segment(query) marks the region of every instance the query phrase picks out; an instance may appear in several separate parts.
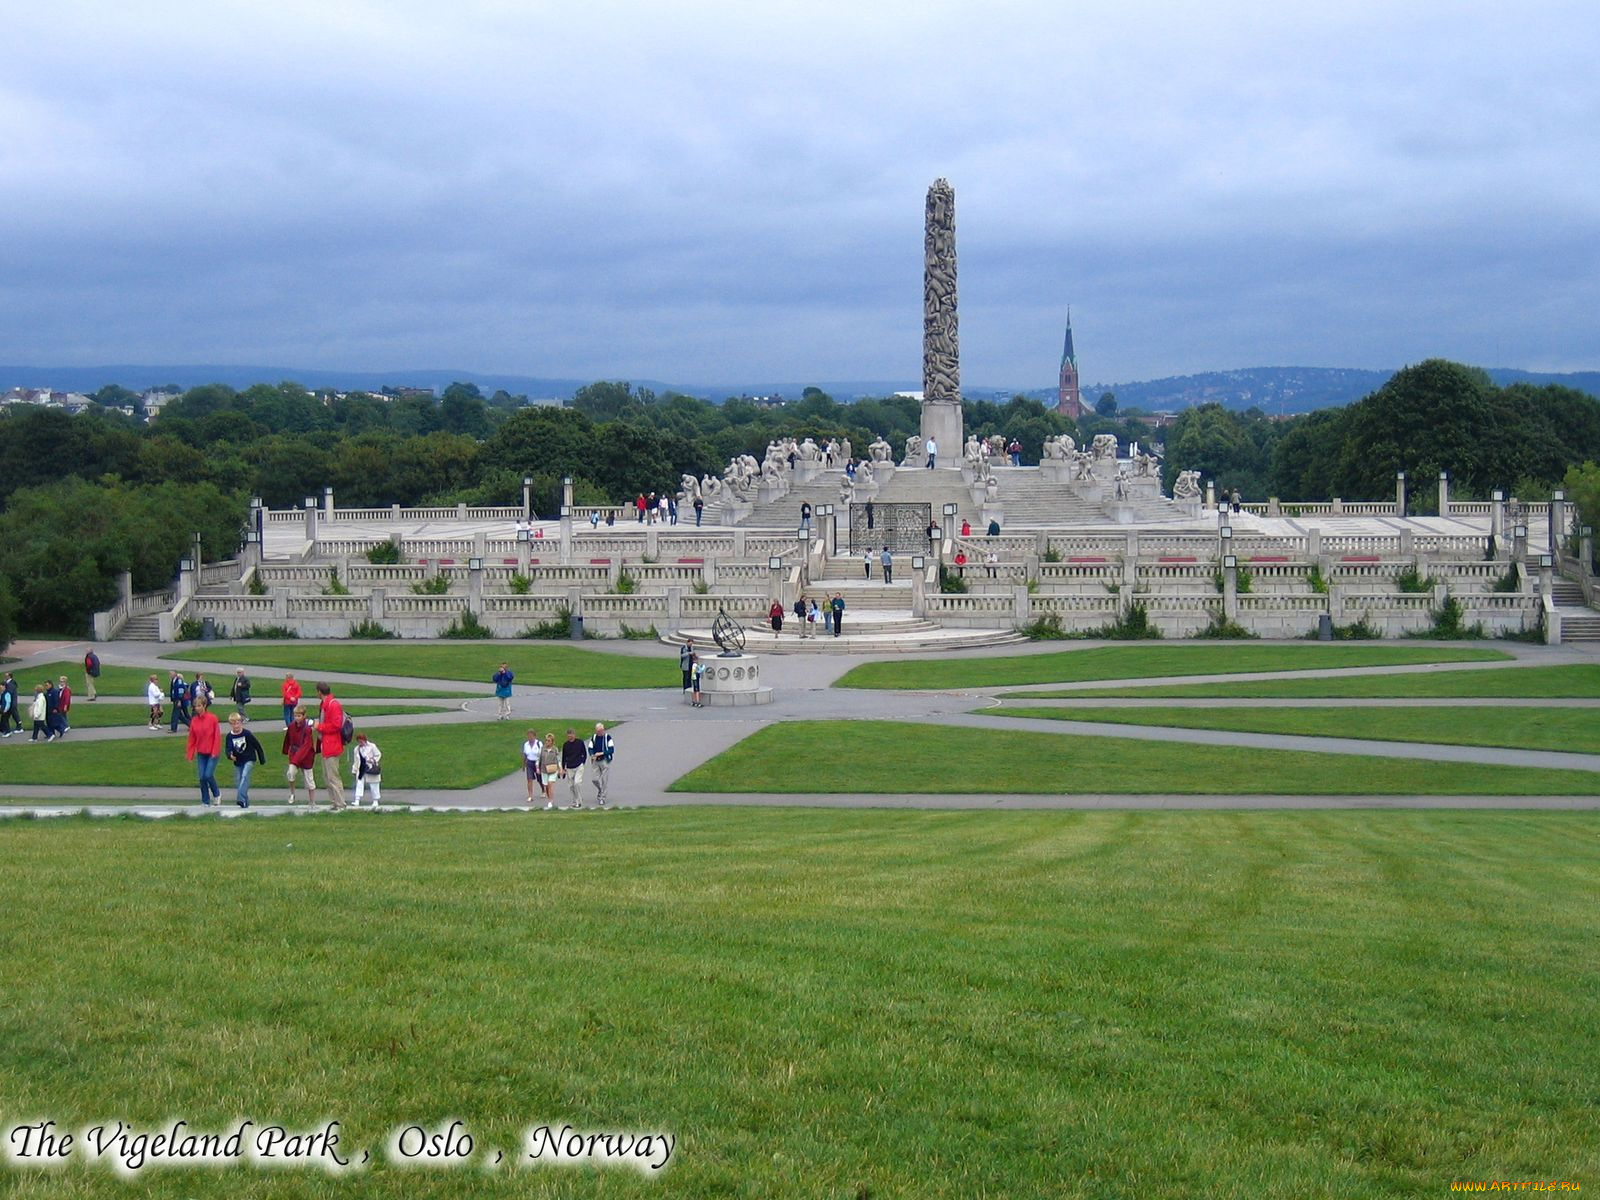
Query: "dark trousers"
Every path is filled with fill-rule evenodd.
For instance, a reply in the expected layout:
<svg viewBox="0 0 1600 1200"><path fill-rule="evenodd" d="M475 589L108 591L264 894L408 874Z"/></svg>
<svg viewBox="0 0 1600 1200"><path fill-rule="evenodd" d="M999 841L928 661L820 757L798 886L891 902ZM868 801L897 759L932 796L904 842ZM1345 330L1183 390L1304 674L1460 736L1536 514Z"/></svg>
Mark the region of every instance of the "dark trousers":
<svg viewBox="0 0 1600 1200"><path fill-rule="evenodd" d="M0 734L8 731L14 726L15 730L19 732L23 729L22 723L14 710L8 710L0 714Z"/></svg>
<svg viewBox="0 0 1600 1200"><path fill-rule="evenodd" d="M834 629L834 636L838 637L842 631L843 610L839 610L834 613L833 621Z"/></svg>
<svg viewBox="0 0 1600 1200"><path fill-rule="evenodd" d="M883 576L885 584L892 584L892 565L885 565L883 568Z"/></svg>

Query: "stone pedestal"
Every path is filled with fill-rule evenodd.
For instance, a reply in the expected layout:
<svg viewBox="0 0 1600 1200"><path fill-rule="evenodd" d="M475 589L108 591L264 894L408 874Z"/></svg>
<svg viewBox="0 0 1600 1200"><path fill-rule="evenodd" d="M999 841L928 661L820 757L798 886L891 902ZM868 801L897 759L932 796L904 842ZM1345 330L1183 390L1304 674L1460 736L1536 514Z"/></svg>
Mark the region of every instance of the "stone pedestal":
<svg viewBox="0 0 1600 1200"><path fill-rule="evenodd" d="M702 680L702 697L705 705L735 707L772 703L773 690L761 684L761 660L759 656L744 654L729 656L721 654L704 659L705 668Z"/></svg>
<svg viewBox="0 0 1600 1200"><path fill-rule="evenodd" d="M936 439L937 450L935 469L959 469L963 464L963 418L960 404L926 401L922 405L920 431L925 446L930 437ZM925 454L920 465L926 465Z"/></svg>

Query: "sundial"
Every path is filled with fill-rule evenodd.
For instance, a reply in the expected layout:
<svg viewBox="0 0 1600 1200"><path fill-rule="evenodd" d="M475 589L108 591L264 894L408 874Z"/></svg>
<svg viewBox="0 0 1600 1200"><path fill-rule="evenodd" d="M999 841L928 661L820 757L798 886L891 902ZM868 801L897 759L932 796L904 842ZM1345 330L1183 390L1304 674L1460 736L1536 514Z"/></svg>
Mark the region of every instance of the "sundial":
<svg viewBox="0 0 1600 1200"><path fill-rule="evenodd" d="M725 656L738 656L743 652L745 644L745 636L743 628L726 614L726 610L720 607L712 626L712 637Z"/></svg>

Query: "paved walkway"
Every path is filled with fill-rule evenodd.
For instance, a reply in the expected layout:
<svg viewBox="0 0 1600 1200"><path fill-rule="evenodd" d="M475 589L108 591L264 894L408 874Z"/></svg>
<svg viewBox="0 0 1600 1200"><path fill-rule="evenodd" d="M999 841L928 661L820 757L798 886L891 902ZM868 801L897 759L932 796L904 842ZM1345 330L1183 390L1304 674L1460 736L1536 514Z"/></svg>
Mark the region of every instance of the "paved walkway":
<svg viewBox="0 0 1600 1200"><path fill-rule="evenodd" d="M1091 720L1093 708L1150 705L1212 708L1260 703L1246 700L1056 700L1037 703L1086 709L1084 721L992 717L973 711L995 703L994 693L1015 687L899 692L834 689L828 685L864 658L830 655L773 657L764 665L776 700L761 708L690 708L676 690L605 690L518 687L512 710L517 723L551 713L589 713L622 727L612 789L615 802L625 806L689 804L928 808L1278 808L1401 807L1600 808L1600 755L1125 725ZM1067 795L683 794L666 791L673 781L770 723L789 720L894 720L989 729L1027 729L1058 736L1092 736L1500 765L1573 768L1597 772L1595 797L1426 797L1076 794ZM4 783L10 753L55 753L56 746L30 746L16 737L0 742L0 800L17 801L0 812L130 811L157 815L199 812L192 788L36 786ZM396 781L387 792L398 805L465 809L526 808L521 772L515 770L500 780L469 790L413 791ZM1496 669L1600 661L1595 647L1550 648L1512 644L1513 662L1290 672L1306 676ZM495 701L485 694L471 699L352 701L350 705L438 703L437 713L365 717L363 728L492 720ZM1600 700L1333 701L1274 701L1275 706L1403 706L1596 707ZM165 670L172 665L158 658L172 648L144 643L109 643L98 648L104 663ZM25 678L28 665L81 655L83 643L19 645L18 678ZM143 726L73 730L71 742L176 737L149 731ZM1262 675L1215 675L1057 685L1062 688L1249 680ZM317 677L425 689L451 686L435 679L321 674ZM592 653L664 654L655 644L624 643L584 647ZM222 657L185 659L184 666L230 676L234 665ZM305 810L260 803L250 811L267 814ZM993 654L1039 653L1036 647L1007 647ZM103 701L141 703L143 698L103 696Z"/></svg>

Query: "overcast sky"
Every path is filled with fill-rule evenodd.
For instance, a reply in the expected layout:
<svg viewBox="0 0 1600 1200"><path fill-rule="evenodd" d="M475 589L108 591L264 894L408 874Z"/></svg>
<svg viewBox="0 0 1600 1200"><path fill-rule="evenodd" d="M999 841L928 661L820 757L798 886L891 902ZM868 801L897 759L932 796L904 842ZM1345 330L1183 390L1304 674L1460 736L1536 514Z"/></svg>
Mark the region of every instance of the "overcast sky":
<svg viewBox="0 0 1600 1200"><path fill-rule="evenodd" d="M942 175L956 188L963 383L1015 388L1053 384L1068 305L1086 384L1258 365L1390 367L1432 356L1548 371L1600 368L1600 16L1592 0L1156 4L1135 2L781 3L274 0L270 3L55 0L9 6L0 108L0 363L268 363L324 368L433 368L687 382L920 378L922 223L926 187Z"/></svg>

